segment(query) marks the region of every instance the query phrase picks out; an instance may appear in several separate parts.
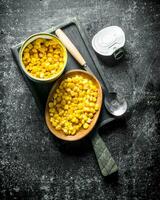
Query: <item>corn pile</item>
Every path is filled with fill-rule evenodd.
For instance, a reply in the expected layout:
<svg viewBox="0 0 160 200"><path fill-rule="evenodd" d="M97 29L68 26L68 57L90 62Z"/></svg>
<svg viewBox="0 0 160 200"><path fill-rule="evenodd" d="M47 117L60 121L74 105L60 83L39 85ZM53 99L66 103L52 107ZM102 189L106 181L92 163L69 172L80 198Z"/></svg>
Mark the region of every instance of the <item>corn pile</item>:
<svg viewBox="0 0 160 200"><path fill-rule="evenodd" d="M28 45L27 46L24 50L22 57L23 62L26 69L29 73L35 77L43 79L47 79L50 78L58 73L63 69L64 65L64 52L61 46L58 42L58 41L52 39L48 39L38 38Z"/></svg>
<svg viewBox="0 0 160 200"><path fill-rule="evenodd" d="M50 121L55 128L55 129L59 131L63 131L65 135L73 135L77 133L80 129L80 128L87 129L88 129L91 122L95 114L99 109L99 105L97 104L98 90L97 86L94 83L94 82L88 79L83 77L80 75L75 75L75 76L64 79L60 84L53 95L53 101L49 102L49 107Z"/></svg>

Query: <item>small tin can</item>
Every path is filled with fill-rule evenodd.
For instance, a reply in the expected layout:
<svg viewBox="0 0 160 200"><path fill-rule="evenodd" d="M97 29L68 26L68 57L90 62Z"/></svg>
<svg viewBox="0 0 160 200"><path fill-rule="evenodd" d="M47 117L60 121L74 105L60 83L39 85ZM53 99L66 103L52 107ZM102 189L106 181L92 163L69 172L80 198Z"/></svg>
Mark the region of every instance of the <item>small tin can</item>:
<svg viewBox="0 0 160 200"><path fill-rule="evenodd" d="M125 35L123 31L120 27L116 26L109 26L111 27L107 27L101 30L97 33L95 35L92 40L92 46L95 51L101 56L104 57L114 57L115 60L120 60L124 55L123 47L125 43Z"/></svg>

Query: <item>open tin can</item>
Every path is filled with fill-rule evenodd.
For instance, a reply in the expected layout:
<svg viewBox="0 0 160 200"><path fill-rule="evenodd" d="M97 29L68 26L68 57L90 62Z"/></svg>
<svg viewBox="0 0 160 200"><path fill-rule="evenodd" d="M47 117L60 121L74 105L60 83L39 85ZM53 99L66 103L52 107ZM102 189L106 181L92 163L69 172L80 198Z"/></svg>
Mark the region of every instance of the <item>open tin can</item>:
<svg viewBox="0 0 160 200"><path fill-rule="evenodd" d="M123 47L125 43L125 35L123 31L120 27L116 26L109 26L111 27L107 27L101 30L97 33L95 35L92 40L92 46L93 48L96 52L98 54L102 57L109 58L109 57L113 57L116 61L121 59L124 55L124 52Z"/></svg>

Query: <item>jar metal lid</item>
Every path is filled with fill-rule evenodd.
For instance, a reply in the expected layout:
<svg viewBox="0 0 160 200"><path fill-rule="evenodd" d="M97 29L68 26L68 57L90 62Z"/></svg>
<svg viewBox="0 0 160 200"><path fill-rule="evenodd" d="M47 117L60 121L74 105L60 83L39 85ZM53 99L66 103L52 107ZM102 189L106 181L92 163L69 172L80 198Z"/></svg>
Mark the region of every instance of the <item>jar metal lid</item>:
<svg viewBox="0 0 160 200"><path fill-rule="evenodd" d="M92 45L95 51L101 55L106 56L110 56L116 51L124 46L125 42L125 35L123 31L120 27L116 26L109 26L111 27L107 27L101 30L97 33L95 35L92 40Z"/></svg>

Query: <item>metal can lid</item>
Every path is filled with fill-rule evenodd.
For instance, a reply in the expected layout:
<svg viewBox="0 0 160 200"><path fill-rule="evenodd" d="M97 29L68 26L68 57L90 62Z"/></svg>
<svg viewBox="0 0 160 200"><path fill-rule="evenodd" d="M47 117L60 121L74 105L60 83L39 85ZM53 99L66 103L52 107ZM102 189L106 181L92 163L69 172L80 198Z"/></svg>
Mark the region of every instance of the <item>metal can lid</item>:
<svg viewBox="0 0 160 200"><path fill-rule="evenodd" d="M92 40L92 45L95 51L101 55L105 56L109 56L111 55L117 50L123 47L125 43L125 35L123 31L120 27L116 26L109 26L111 27L107 27L101 30L97 33L95 35Z"/></svg>

